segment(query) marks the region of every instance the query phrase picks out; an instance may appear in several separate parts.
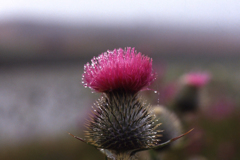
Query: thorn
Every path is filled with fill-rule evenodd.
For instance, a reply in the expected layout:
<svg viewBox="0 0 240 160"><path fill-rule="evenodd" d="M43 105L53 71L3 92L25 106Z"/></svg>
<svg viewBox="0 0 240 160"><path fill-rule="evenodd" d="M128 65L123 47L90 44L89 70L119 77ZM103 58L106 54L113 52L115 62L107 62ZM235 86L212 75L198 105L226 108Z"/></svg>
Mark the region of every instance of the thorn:
<svg viewBox="0 0 240 160"><path fill-rule="evenodd" d="M72 134L68 132L69 135L87 144L96 148L97 148L97 145L94 145L88 142L87 142L83 139L79 137L75 136Z"/></svg>
<svg viewBox="0 0 240 160"><path fill-rule="evenodd" d="M181 135L170 140L172 142L188 134L194 130L194 128L192 128L192 129L185 133Z"/></svg>
<svg viewBox="0 0 240 160"><path fill-rule="evenodd" d="M79 137L75 136L72 134L68 132L69 135L85 143L88 143L86 141Z"/></svg>
<svg viewBox="0 0 240 160"><path fill-rule="evenodd" d="M68 132L68 134L72 136L73 137L75 136L73 135L72 134Z"/></svg>
<svg viewBox="0 0 240 160"><path fill-rule="evenodd" d="M192 129L187 132L177 137L171 139L167 141L156 146L152 148L148 148L151 149L157 149L167 145L174 141L175 141L180 138L186 135L192 131L194 129ZM135 152L136 152L136 151L135 150Z"/></svg>

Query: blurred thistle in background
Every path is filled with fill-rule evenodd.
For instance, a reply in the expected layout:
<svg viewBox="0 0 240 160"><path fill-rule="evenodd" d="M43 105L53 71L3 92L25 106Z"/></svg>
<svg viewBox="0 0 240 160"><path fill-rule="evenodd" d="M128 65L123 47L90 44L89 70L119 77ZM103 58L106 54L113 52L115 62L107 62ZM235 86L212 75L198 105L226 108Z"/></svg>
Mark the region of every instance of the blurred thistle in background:
<svg viewBox="0 0 240 160"><path fill-rule="evenodd" d="M168 141L168 140L178 136L183 133L183 128L180 120L175 114L175 113L169 110L164 106L158 105L154 106L152 106L153 110L153 112L156 116L156 118L162 123L159 127L158 125L159 130L162 130L162 135L160 138L161 141L159 142L162 143ZM158 149L156 150L159 152L163 150L167 149L170 147L179 147L181 144L181 140L183 139L179 139L179 140L172 143L168 145Z"/></svg>
<svg viewBox="0 0 240 160"><path fill-rule="evenodd" d="M201 96L199 95L202 88L208 83L210 79L210 75L209 73L199 72L191 72L193 73L188 73L184 75L180 78L180 85L178 93L177 93L175 98L173 101L173 106L176 111L181 114L183 113L190 112L196 112L201 104L200 103L201 100L200 99Z"/></svg>

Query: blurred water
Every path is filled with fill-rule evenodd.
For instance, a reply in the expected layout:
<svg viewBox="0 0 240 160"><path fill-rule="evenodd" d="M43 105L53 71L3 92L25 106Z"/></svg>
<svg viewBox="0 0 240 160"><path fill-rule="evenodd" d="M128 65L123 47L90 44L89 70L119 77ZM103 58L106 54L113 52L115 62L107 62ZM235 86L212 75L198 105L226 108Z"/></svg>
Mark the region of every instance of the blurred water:
<svg viewBox="0 0 240 160"><path fill-rule="evenodd" d="M5 144L21 142L23 140L49 135L64 134L71 128L77 128L78 123L89 108L91 104L89 100L91 92L89 89L85 89L81 84L81 77L83 64L79 64L75 65L63 65L39 67L25 67L0 70L0 142L0 146Z"/></svg>

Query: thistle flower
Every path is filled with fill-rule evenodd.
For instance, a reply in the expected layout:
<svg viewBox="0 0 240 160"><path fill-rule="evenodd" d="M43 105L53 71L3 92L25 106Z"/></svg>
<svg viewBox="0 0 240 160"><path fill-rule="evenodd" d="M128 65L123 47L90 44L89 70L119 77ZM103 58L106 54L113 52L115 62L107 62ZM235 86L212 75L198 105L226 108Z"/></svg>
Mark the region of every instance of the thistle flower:
<svg viewBox="0 0 240 160"><path fill-rule="evenodd" d="M180 88L178 93L174 101L174 106L176 110L182 113L189 112L194 112L198 109L200 104L199 99L199 92L202 87L208 83L210 79L210 75L207 73L201 72L203 73L197 72L193 72L183 75L180 80L180 81L182 84L181 88Z"/></svg>
<svg viewBox="0 0 240 160"><path fill-rule="evenodd" d="M129 92L135 93L148 86L155 80L155 73L152 72L152 59L139 53L138 54L134 48L129 47L125 50L121 49L115 49L112 51L108 51L103 53L95 59L95 57L91 60L91 64L87 63L84 67L84 73L82 76L84 87L88 87L97 92L108 92L118 90L123 90Z"/></svg>
<svg viewBox="0 0 240 160"><path fill-rule="evenodd" d="M96 58L95 57L91 60L91 64L87 63L84 67L84 73L82 77L84 86L88 87L97 92L102 92L102 97L96 101L93 107L94 109L93 113L89 121L86 125L87 127L85 139L74 136L76 138L99 149L111 159L126 159L126 157L130 157L139 151L161 146L159 144L161 133L157 128L160 124L157 121L148 104L139 97L138 92L143 89L148 87L155 79L155 74L152 70L152 60L148 57L136 52L134 48L128 48L124 50L120 48L121 49L104 52ZM168 142L169 143L183 136L182 135Z"/></svg>
<svg viewBox="0 0 240 160"><path fill-rule="evenodd" d="M90 120L87 125L88 129L86 132L86 136L87 142L97 147L115 151L116 153L121 153L140 148L149 148L157 144L159 133L154 129L158 126L153 115L150 110L150 106L145 103L138 95L137 92L146 87L155 79L155 75L152 71L152 60L148 57L144 56L140 53L137 53L134 49L128 48L124 50L120 48L121 49L105 52L92 60L92 64L87 63L85 66L85 71L83 75L83 79L84 85L98 92L103 92L103 96L94 104L94 112Z"/></svg>

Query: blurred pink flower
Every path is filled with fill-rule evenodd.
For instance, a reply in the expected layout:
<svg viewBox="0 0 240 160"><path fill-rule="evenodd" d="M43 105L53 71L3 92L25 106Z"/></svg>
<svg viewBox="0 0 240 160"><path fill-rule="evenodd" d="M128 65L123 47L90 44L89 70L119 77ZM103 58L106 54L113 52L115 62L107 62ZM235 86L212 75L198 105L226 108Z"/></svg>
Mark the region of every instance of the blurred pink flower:
<svg viewBox="0 0 240 160"><path fill-rule="evenodd" d="M231 116L232 112L233 113L235 109L235 105L234 101L229 98L225 97L220 97L214 104L207 109L206 114L210 119L215 120L221 120L226 119L226 118Z"/></svg>
<svg viewBox="0 0 240 160"><path fill-rule="evenodd" d="M125 48L124 50L120 48L112 51L108 51L103 53L96 58L95 57L91 60L91 64L87 63L84 67L84 73L82 77L84 86L88 87L97 92L109 92L115 90L122 90L133 93L137 92L151 84L155 79L156 74L152 72L152 59L139 53L133 48L128 47L127 49Z"/></svg>
<svg viewBox="0 0 240 160"><path fill-rule="evenodd" d="M211 78L210 74L205 72L190 72L192 73L188 73L182 76L182 80L181 78L183 84L189 85L192 86L199 88L207 84Z"/></svg>

